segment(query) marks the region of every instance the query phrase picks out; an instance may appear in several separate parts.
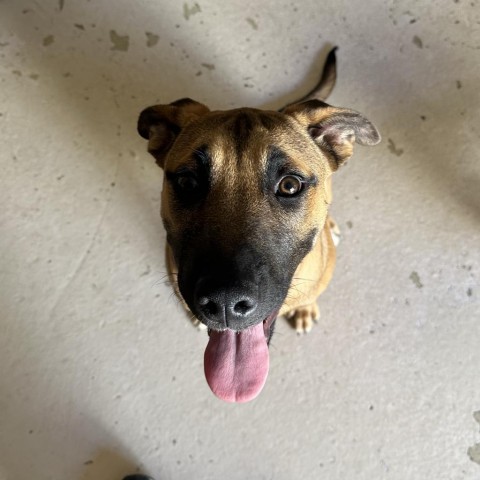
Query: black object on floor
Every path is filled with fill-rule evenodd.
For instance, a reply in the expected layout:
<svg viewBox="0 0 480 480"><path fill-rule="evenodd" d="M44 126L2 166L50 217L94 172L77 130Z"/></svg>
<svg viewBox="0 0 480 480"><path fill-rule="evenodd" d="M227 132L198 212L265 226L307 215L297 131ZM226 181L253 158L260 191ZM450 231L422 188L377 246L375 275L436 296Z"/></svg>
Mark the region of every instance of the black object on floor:
<svg viewBox="0 0 480 480"><path fill-rule="evenodd" d="M134 475L129 475L123 478L123 480L154 480L150 477L145 475L139 474L132 474Z"/></svg>

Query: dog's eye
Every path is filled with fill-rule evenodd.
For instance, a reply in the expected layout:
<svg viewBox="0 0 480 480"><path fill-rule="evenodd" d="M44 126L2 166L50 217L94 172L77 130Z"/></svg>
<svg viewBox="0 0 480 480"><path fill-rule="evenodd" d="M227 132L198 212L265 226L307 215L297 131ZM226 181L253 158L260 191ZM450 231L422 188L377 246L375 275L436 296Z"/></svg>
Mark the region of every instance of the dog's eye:
<svg viewBox="0 0 480 480"><path fill-rule="evenodd" d="M284 197L291 197L297 195L301 191L303 187L303 183L301 179L296 176L290 175L282 178L278 184L276 190L276 195Z"/></svg>
<svg viewBox="0 0 480 480"><path fill-rule="evenodd" d="M192 193L198 188L199 184L197 178L192 174L180 174L176 179L176 184L179 189L183 192L188 193Z"/></svg>

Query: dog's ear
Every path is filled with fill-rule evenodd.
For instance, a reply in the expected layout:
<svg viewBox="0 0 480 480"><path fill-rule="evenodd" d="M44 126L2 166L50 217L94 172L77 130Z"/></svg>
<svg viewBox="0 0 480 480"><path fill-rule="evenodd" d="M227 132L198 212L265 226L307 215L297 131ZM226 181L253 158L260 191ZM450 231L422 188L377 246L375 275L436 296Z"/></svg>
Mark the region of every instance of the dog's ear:
<svg viewBox="0 0 480 480"><path fill-rule="evenodd" d="M307 129L309 134L318 146L328 153L332 170L336 170L350 158L353 152L353 146L355 142L361 145L377 145L381 139L379 132L373 124L361 114L353 110L333 107L319 100L311 100L289 106L282 112L291 116Z"/></svg>
<svg viewBox="0 0 480 480"><path fill-rule="evenodd" d="M184 127L193 120L209 112L208 107L189 98L185 98L174 102L168 105L157 105L146 108L141 113L138 120L137 129L139 134L144 138L148 140L148 150L154 157L158 165L163 168L166 155L172 146L177 136Z"/></svg>

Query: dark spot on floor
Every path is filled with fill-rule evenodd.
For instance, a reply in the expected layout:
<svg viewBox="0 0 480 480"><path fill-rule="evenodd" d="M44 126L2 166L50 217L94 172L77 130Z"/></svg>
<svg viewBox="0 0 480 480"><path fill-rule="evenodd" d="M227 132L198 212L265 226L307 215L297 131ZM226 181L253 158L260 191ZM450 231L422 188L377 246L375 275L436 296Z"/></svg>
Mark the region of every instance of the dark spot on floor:
<svg viewBox="0 0 480 480"><path fill-rule="evenodd" d="M423 285L417 272L415 271L413 271L410 275L409 277L410 279L415 285L419 289L423 287Z"/></svg>
<svg viewBox="0 0 480 480"><path fill-rule="evenodd" d="M423 48L423 43L420 37L416 35L415 35L412 40L415 45L419 48Z"/></svg>
<svg viewBox="0 0 480 480"><path fill-rule="evenodd" d="M149 275L151 271L151 269L150 265L147 265L146 270L139 276L141 277Z"/></svg>
<svg viewBox="0 0 480 480"><path fill-rule="evenodd" d="M389 151L397 156L401 156L403 154L404 150L396 147L394 142L392 139L388 138L388 143L387 148L388 146Z"/></svg>
<svg viewBox="0 0 480 480"><path fill-rule="evenodd" d="M347 227L351 229L353 226L353 225L352 221L347 221L346 223Z"/></svg>
<svg viewBox="0 0 480 480"><path fill-rule="evenodd" d="M461 89L462 88L462 84L460 80L457 80L456 83L457 89Z"/></svg>
<svg viewBox="0 0 480 480"><path fill-rule="evenodd" d="M110 30L109 36L111 41L113 45L112 44L111 50L118 51L128 51L129 45L129 36L127 35L120 35L114 30Z"/></svg>
<svg viewBox="0 0 480 480"><path fill-rule="evenodd" d="M84 25L75 23L74 25L77 29L81 30L85 30L85 29Z"/></svg>
<svg viewBox="0 0 480 480"><path fill-rule="evenodd" d="M200 64L205 68L209 70L213 70L215 69L215 65L213 64L205 63Z"/></svg>
<svg viewBox="0 0 480 480"><path fill-rule="evenodd" d="M471 297L473 293L472 288L469 288L467 291L467 296Z"/></svg>
<svg viewBox="0 0 480 480"><path fill-rule="evenodd" d="M425 121L427 117L423 115L420 116L421 120Z"/></svg>
<svg viewBox="0 0 480 480"><path fill-rule="evenodd" d="M147 37L147 47L151 47L156 45L158 43L159 39L159 35L157 35L151 32L145 32Z"/></svg>
<svg viewBox="0 0 480 480"><path fill-rule="evenodd" d="M183 15L185 19L185 20L189 20L190 17L201 12L201 8L199 4L195 2L191 8L187 3L184 3L183 8Z"/></svg>
<svg viewBox="0 0 480 480"><path fill-rule="evenodd" d="M478 443L469 448L468 447L467 453L471 461L480 465L480 443Z"/></svg>
<svg viewBox="0 0 480 480"><path fill-rule="evenodd" d="M476 411L473 413L473 417L478 424L480 424L480 411Z"/></svg>
<svg viewBox="0 0 480 480"><path fill-rule="evenodd" d="M52 35L47 35L42 41L43 46L47 47L47 46L51 45L54 41L54 36Z"/></svg>
<svg viewBox="0 0 480 480"><path fill-rule="evenodd" d="M89 461L85 461L84 464L85 466L92 465L94 463L93 460L87 460Z"/></svg>
<svg viewBox="0 0 480 480"><path fill-rule="evenodd" d="M246 18L246 20L250 25L251 25L254 30L258 30L258 25L255 20L250 17Z"/></svg>

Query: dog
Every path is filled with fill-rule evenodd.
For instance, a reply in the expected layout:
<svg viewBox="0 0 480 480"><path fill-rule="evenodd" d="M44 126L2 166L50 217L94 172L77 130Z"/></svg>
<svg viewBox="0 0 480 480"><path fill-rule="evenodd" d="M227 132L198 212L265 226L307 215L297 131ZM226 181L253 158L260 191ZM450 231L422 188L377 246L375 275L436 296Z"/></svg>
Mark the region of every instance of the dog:
<svg viewBox="0 0 480 480"><path fill-rule="evenodd" d="M380 142L380 134L374 125L358 111L331 106L325 102L336 82L336 48L328 56L319 82L308 95L278 111L243 108L224 111L211 111L207 106L187 98L165 105L155 105L142 110L138 120L138 133L148 141L148 151L164 171L161 216L167 235L166 256L170 279L178 296L197 321L208 328L209 339L204 356L204 369L208 384L217 397L230 402L246 402L256 397L263 388L269 369L269 345L277 316L287 316L298 332L309 331L320 314L316 299L331 281L335 263L334 238L339 231L327 211L332 199L331 175L351 157L354 144L375 145Z"/></svg>

